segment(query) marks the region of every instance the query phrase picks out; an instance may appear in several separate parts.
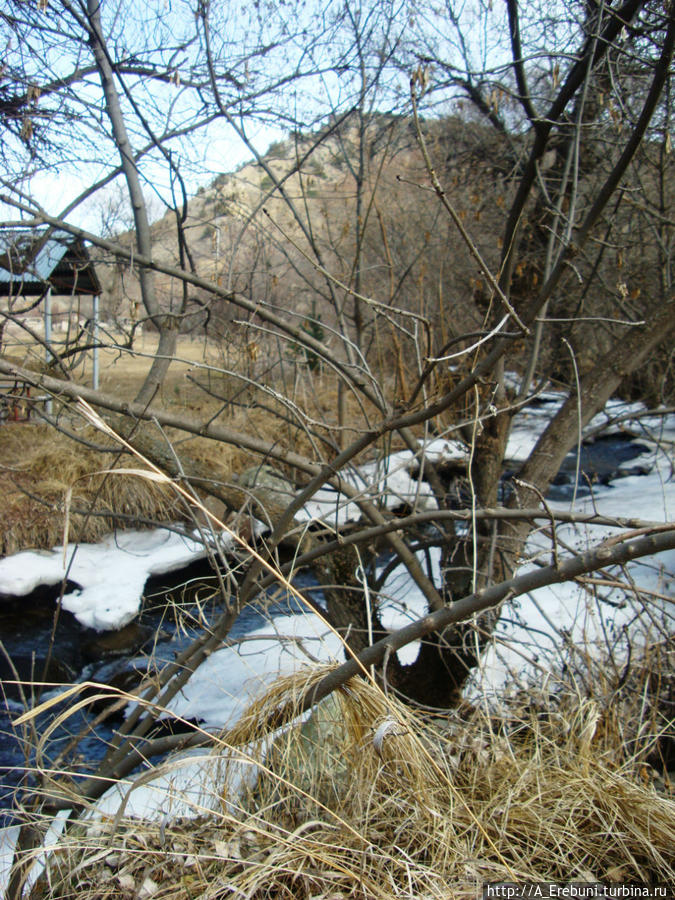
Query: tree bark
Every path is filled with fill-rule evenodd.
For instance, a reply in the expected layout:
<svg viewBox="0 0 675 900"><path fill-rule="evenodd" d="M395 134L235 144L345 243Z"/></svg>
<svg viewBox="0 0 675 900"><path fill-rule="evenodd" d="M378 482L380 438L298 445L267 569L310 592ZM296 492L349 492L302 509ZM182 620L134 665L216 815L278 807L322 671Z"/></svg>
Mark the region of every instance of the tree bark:
<svg viewBox="0 0 675 900"><path fill-rule="evenodd" d="M106 106L106 112L111 123L113 137L119 153L133 212L137 250L148 259L152 260L152 240L146 205L133 150L128 135L122 110L114 81L114 74L102 29L100 0L87 0L87 9L90 25L90 41L103 88ZM175 353L177 342L177 327L173 317L162 314L156 295L154 272L143 264L139 269L139 279L143 304L150 319L159 332L159 345L147 376L136 398L137 402L144 404L150 403L161 386Z"/></svg>

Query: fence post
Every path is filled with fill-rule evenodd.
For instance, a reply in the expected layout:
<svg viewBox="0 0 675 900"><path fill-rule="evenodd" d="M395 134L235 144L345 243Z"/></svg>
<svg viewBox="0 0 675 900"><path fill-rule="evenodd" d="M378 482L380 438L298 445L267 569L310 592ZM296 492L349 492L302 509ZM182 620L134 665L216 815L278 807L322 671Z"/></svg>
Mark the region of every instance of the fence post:
<svg viewBox="0 0 675 900"><path fill-rule="evenodd" d="M46 351L46 361L48 365L51 362L52 354L49 348L52 336L51 286L49 286L46 293L44 303L44 334L45 342L47 346ZM52 416L52 399L46 400L45 408L48 415Z"/></svg>
<svg viewBox="0 0 675 900"><path fill-rule="evenodd" d="M92 386L95 391L99 386L99 363L98 340L99 308L99 296L94 294L93 301L92 333L93 343L93 369Z"/></svg>

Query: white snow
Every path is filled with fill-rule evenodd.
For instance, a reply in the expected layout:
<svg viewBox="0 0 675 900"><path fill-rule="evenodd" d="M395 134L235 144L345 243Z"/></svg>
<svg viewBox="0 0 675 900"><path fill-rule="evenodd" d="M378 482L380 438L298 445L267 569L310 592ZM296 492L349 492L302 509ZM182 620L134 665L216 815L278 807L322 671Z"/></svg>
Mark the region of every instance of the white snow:
<svg viewBox="0 0 675 900"><path fill-rule="evenodd" d="M613 605L599 601L575 583L544 588L504 609L496 637L471 688L493 694L516 679L540 677L540 666L548 668L564 644L563 631L582 646L607 648L633 620L635 608L621 590L597 588ZM344 660L341 643L315 613L277 617L236 645L213 653L191 677L166 712L187 719L199 719L209 731L233 725L249 702L278 675L288 673L310 660ZM98 545L68 546L67 559L74 553L68 578L83 589L66 596L64 605L84 623L98 629L119 628L135 616L147 576L175 569L204 554L202 545L169 532L120 532ZM116 815L125 796L124 815L151 816L196 815L205 810L222 810L226 792L233 799L255 776L255 766L238 754L228 754L215 766L213 755L202 751L183 755L108 792L98 805L99 815ZM670 479L670 463L661 451L651 450L649 475L624 477L608 487L595 487L592 497L578 499L575 510L664 521L672 519L675 508L675 486ZM413 454L404 450L379 463L371 463L348 476L351 484L370 499L381 499L390 507L401 504L434 506L430 490L408 474L418 466ZM25 594L37 585L57 583L65 576L62 548L46 553L25 553L0 561L0 593ZM380 616L385 627L395 629L427 613L426 602L402 566L397 566L389 575L381 593ZM538 406L519 412L507 453L512 460L524 459L562 399L560 394L549 392L539 395ZM322 490L307 504L299 519L341 523L361 516L354 502L334 491ZM629 566L630 575L639 585L671 597L675 552ZM596 544L611 528L559 526L557 536L575 550ZM463 459L467 449L458 441L434 439L423 448L430 458ZM549 562L551 548L543 534L535 534L528 543L528 551ZM440 549L430 550L431 578L439 584ZM403 662L412 662L418 651L413 644L398 653ZM665 607L657 598L652 612L659 617ZM628 407L613 404L609 414L616 416ZM2 855L0 851L0 896L2 891ZM675 416L665 426L671 434ZM426 567L426 557L420 552L420 563ZM568 510L569 504L550 504Z"/></svg>
<svg viewBox="0 0 675 900"><path fill-rule="evenodd" d="M625 659L629 640L635 645L659 635L671 635L675 625L674 612L665 598L672 598L675 581L675 550L628 564L626 568L629 579L642 590L655 592L647 607L632 589L600 585L594 590L572 582L542 588L505 605L492 643L483 656L481 666L470 686L471 692L492 698L499 696L506 689L516 690L546 678L555 680L556 672L570 662L570 647L574 646L574 661L583 667L584 653L590 658L612 657L619 666ZM590 497L578 499L573 510L582 513L596 513L603 516L634 517L650 521L672 521L675 514L675 484L670 478L670 462L663 453L655 451L650 474L618 479L608 486L597 486ZM607 526L559 525L556 530L559 542L576 552L588 549L618 530ZM525 553L547 564L551 562L551 543L542 533L536 533L529 539ZM550 503L552 510L569 510L569 504ZM534 565L528 562L519 572L524 573Z"/></svg>
<svg viewBox="0 0 675 900"><path fill-rule="evenodd" d="M207 728L222 728L233 724L252 700L279 676L293 672L301 665L317 661L344 660L340 638L315 613L308 611L298 615L276 616L264 627L247 634L241 644L214 652L192 675L179 694L170 703L167 710L177 717L201 719Z"/></svg>
<svg viewBox="0 0 675 900"><path fill-rule="evenodd" d="M617 607L595 602L575 583L542 589L504 609L496 637L470 690L493 696L509 684L541 676L540 669L550 670L564 655L563 629L582 649L606 651L623 633L623 625L631 624L636 637L635 608L630 602ZM247 635L239 645L215 652L191 677L179 695L169 704L167 712L186 719L199 718L208 731L233 725L253 698L279 675L290 672L311 659L343 661L344 657L340 641L315 614L308 612L302 615L277 616L266 626ZM237 753L206 754L197 752L183 755L158 769L150 782L144 775L131 791L124 807L124 814L146 817L201 815L206 810L235 812L237 795L255 782L255 763ZM672 517L675 501L675 487L668 479L668 461L660 455L650 475L622 478L609 487L597 487L593 496L577 501L576 510L660 520ZM391 571L381 591L379 611L383 626L395 630L427 613L426 600L401 564ZM630 565L630 575L644 588L672 593L675 552ZM609 527L560 525L557 536L577 551L593 545L612 531ZM98 804L99 813L114 816L131 783L111 789ZM550 547L543 535L535 535L528 544L528 551L549 561ZM431 576L438 585L440 577L440 548L430 548ZM415 661L420 643L414 643L398 651L403 664ZM624 602L615 589L606 592L613 603ZM417 558L426 570L426 555L420 551ZM554 508L567 509L570 505L552 504Z"/></svg>
<svg viewBox="0 0 675 900"><path fill-rule="evenodd" d="M240 644L220 650L210 656L191 677L179 695L169 705L166 712L178 717L203 720L204 730L220 730L235 723L250 702L280 675L290 673L309 661L340 661L344 659L341 641L315 613L308 611L304 614L273 617L265 627L247 634ZM99 800L87 818L94 832L110 826L110 822L118 815L153 820L180 817L199 817L207 813L237 815L242 795L256 784L259 761L264 758L265 748L230 748L221 744L212 751L196 750L170 756L165 762L138 775L113 785ZM19 826L0 830L0 897L4 896ZM33 873L33 881L43 869L45 855L62 829L69 811L65 811L50 830Z"/></svg>
<svg viewBox="0 0 675 900"><path fill-rule="evenodd" d="M81 624L99 631L120 629L133 620L139 611L144 587L148 577L174 571L205 555L203 544L165 529L150 531L120 531L110 535L98 544L68 544L65 555L62 546L49 551L26 551L0 560L0 595L25 596L38 586L59 584L65 576L80 587L63 596L63 608L74 614Z"/></svg>
<svg viewBox="0 0 675 900"><path fill-rule="evenodd" d="M367 463L358 469L340 473L340 477L358 492L359 498L384 505L388 510L407 505L416 509L435 508L436 502L429 485L416 479L410 473L418 464L412 451L401 451L392 454L385 459ZM322 521L334 527L361 518L361 513L355 500L330 488L324 488L319 490L296 516L297 521Z"/></svg>
<svg viewBox="0 0 675 900"><path fill-rule="evenodd" d="M453 461L463 461L467 459L469 454L469 448L461 441L453 439L443 438L434 438L429 440L420 440L420 446L424 456L431 462L435 464L446 463Z"/></svg>
<svg viewBox="0 0 675 900"><path fill-rule="evenodd" d="M538 395L538 406L526 407L514 415L505 453L505 460L509 463L520 463L525 461L529 456L541 435L544 431L553 415L557 412L564 401L564 397L559 394L551 394L547 392L546 396Z"/></svg>
<svg viewBox="0 0 675 900"><path fill-rule="evenodd" d="M4 897L9 881L11 867L14 853L14 849L19 836L20 826L18 825L9 826L0 829L0 897Z"/></svg>
<svg viewBox="0 0 675 900"><path fill-rule="evenodd" d="M119 531L97 544L69 544L64 553L62 546L49 551L28 551L0 560L0 595L23 596L39 585L57 585L65 576L79 587L64 596L63 608L74 614L83 625L102 631L122 628L136 616L139 610L144 586L148 577L179 569L206 553L201 543L164 529L152 531ZM415 509L435 508L436 501L428 484L413 477L423 455L433 462L462 461L468 457L468 448L460 441L443 437L420 442L418 455L406 450L340 474L364 499L382 504L389 509L407 505ZM522 409L515 415L506 453L507 461L513 463L526 459L551 417L564 400L564 393L553 391L540 391L533 404ZM335 526L359 519L361 515L357 502L334 490L323 488L295 515L299 522L321 521ZM612 400L603 412L595 417L584 432L589 432L617 416L640 412L644 407L638 403L629 404ZM661 420L657 418L632 422L636 429L661 428ZM675 417L670 416L669 433L675 434ZM644 463L642 456L630 461L631 465ZM613 426L611 430L628 427L629 423Z"/></svg>
<svg viewBox="0 0 675 900"><path fill-rule="evenodd" d="M88 817L94 830L104 827L95 823L124 816L148 820L183 817L192 818L225 811L236 815L239 800L245 791L254 787L259 772L257 759L247 751L217 745L213 751L197 750L176 754L140 775L114 784L98 801Z"/></svg>
<svg viewBox="0 0 675 900"><path fill-rule="evenodd" d="M550 420L562 405L566 398L566 393L549 390L537 394L534 404L525 406L515 414L505 453L505 463L522 463L527 459ZM630 432L647 439L649 429L658 435L662 422L661 417L630 418L631 414L644 413L644 404L638 402L630 403L616 399L610 399L606 405L604 410L594 416L582 430L582 439L602 429L603 436ZM610 421L623 416L628 417L617 424L607 425ZM631 465L635 465L637 460L631 460ZM670 416L671 423L674 417Z"/></svg>
<svg viewBox="0 0 675 900"><path fill-rule="evenodd" d="M614 398L609 400L604 409L595 415L584 429L584 437L602 428L603 435L617 434L629 432L640 437L671 441L675 438L675 415L639 415L645 412L644 404L637 402L630 403Z"/></svg>
<svg viewBox="0 0 675 900"><path fill-rule="evenodd" d="M166 714L185 719L199 719L205 731L220 731L235 724L249 704L281 675L289 674L308 662L343 661L342 642L313 611L302 614L273 617L265 627L248 633L239 644L216 651L193 674L181 691L167 706ZM96 819L117 815L123 802L123 815L154 819L170 816L195 817L210 811L219 812L226 806L231 813L236 813L237 800L246 789L253 787L257 776L257 762L265 752L259 748L250 756L249 751L216 745L214 752L194 751L172 757L165 763L135 778L111 787L96 805Z"/></svg>
<svg viewBox="0 0 675 900"><path fill-rule="evenodd" d="M412 579L404 565L400 564L390 572L380 593L379 611L381 624L390 631L400 628L424 616L428 611L428 604L422 592ZM429 549L430 571L427 571L426 556L422 550L417 553L418 561L426 573L436 585L440 584L440 572L441 550L438 546ZM397 651L400 662L406 665L414 662L418 654L420 642L414 641ZM380 575L384 566L379 568L377 574Z"/></svg>
<svg viewBox="0 0 675 900"><path fill-rule="evenodd" d="M70 810L58 811L47 827L41 846L34 851L32 864L23 889L23 895L26 897L44 870L49 855L57 846L71 812ZM16 825L0 828L0 898L4 897L8 886L11 868L14 856L14 851L19 835L20 826Z"/></svg>

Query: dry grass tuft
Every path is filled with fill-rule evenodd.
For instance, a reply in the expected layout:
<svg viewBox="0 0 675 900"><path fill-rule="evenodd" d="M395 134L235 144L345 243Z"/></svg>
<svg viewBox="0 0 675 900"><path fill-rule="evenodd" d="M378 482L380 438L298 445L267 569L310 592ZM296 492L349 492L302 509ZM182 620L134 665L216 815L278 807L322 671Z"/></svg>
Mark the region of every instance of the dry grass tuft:
<svg viewBox="0 0 675 900"><path fill-rule="evenodd" d="M484 881L668 881L675 878L671 839L675 833L675 803L642 777L640 762L615 740L622 728L610 720L627 710L570 695L512 710L500 720L476 708L464 718L454 714L430 720L395 701L359 678L317 706L310 719L278 733L270 749L262 725L324 673L326 668L306 670L278 681L223 738L223 746L242 746L257 759L261 770L254 789L238 801L224 794L220 815L160 824L127 821L113 834L105 823L94 829L74 828L36 889L52 897L105 898L123 895L175 898L249 898L253 900L311 900L474 897Z"/></svg>
<svg viewBox="0 0 675 900"><path fill-rule="evenodd" d="M173 492L165 486L144 479L111 477L104 471L117 465L118 453L93 450L45 425L24 424L0 427L0 516L3 526L0 542L0 556L31 548L46 549L58 545L63 540L67 493L70 489L69 536L70 541L97 541L122 523L129 528L143 520L168 521L180 517ZM101 436L90 429L82 435L97 444L101 444Z"/></svg>
<svg viewBox="0 0 675 900"><path fill-rule="evenodd" d="M139 479L115 479L97 474L113 465L114 453L97 453L45 424L23 423L0 427L0 515L4 526L0 546L0 557L28 549L48 549L62 542L65 492L73 487L69 528L71 540L93 542L102 539L114 526L133 527L137 520L163 521L182 518L185 513L176 507L175 495L164 487ZM213 362L213 347L207 352L200 344L183 340L179 351L184 360L173 365L157 402L176 413L208 421L212 419L268 444L314 458L318 454L334 455L337 426L337 382L326 374L312 376L306 372L292 381L292 397L286 403L280 399L288 390L287 378L274 379L265 391L233 376L197 367L197 362ZM201 466L213 480L228 484L234 475L261 461L261 457L235 444L226 444L168 429L166 434L155 433L154 427L141 424L140 428L167 450L166 441L170 439L177 457ZM141 384L149 363L147 358L106 353L103 362L103 389L117 396L133 396ZM371 426L354 395L346 393L344 442ZM66 411L66 424L99 446L104 440L100 434L85 428ZM83 515L77 510L91 510L91 516ZM251 381L255 386L257 374L253 371ZM292 479L298 473L287 471Z"/></svg>

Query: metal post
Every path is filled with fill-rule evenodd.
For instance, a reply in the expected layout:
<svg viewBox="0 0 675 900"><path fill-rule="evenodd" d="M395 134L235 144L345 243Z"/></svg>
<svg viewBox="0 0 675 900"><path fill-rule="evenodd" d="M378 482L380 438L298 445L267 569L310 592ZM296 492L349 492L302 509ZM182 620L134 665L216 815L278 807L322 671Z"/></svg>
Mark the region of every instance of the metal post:
<svg viewBox="0 0 675 900"><path fill-rule="evenodd" d="M93 374L92 385L95 391L99 389L99 363L98 340L99 308L99 296L94 294L93 301L93 315L92 334L94 347L93 348Z"/></svg>
<svg viewBox="0 0 675 900"><path fill-rule="evenodd" d="M46 346L46 361L48 365L51 361L53 356L49 348L52 336L51 286L49 286L46 293L44 303L44 335ZM47 414L52 416L53 407L51 398L46 401L45 408Z"/></svg>
<svg viewBox="0 0 675 900"><path fill-rule="evenodd" d="M44 337L47 344L51 343L52 331L51 295L51 285L47 290L44 303ZM53 357L48 348L46 351L46 362L49 363Z"/></svg>

